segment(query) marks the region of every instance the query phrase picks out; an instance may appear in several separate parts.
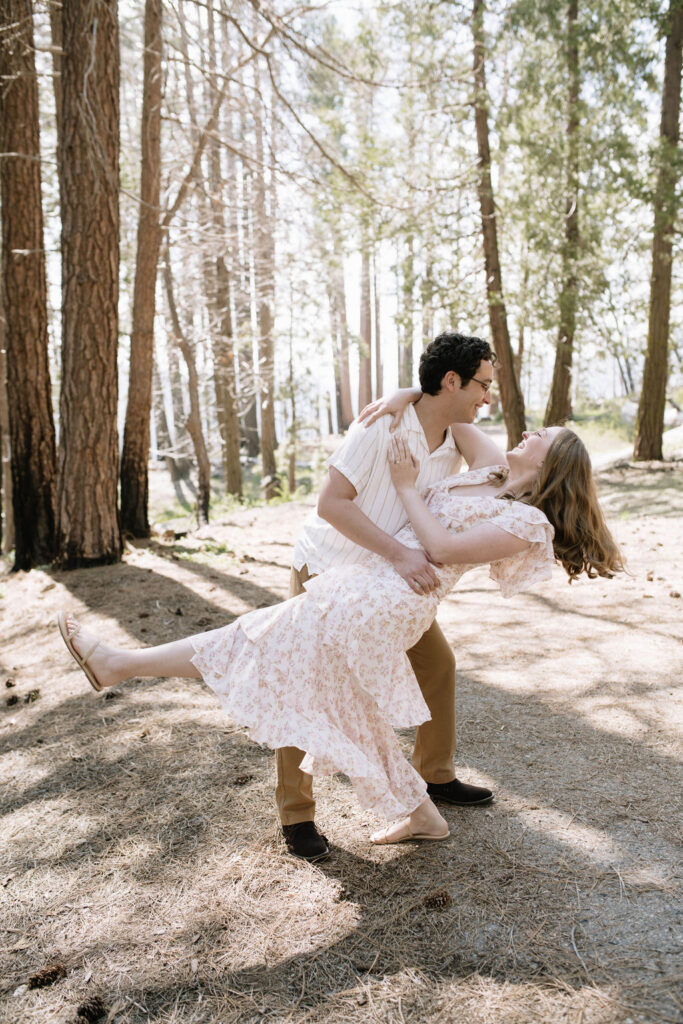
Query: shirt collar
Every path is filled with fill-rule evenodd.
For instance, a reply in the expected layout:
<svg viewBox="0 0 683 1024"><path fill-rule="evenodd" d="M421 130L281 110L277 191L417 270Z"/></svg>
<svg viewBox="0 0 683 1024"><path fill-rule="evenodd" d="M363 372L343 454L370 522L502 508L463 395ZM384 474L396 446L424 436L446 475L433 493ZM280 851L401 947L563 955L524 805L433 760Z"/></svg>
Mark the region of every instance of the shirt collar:
<svg viewBox="0 0 683 1024"><path fill-rule="evenodd" d="M405 432L414 436L423 449L427 450L427 444L425 434L416 412L415 406L412 402L405 411L401 426ZM446 430L445 439L440 446L429 454L432 455L445 450L449 450L458 453L458 451L450 426Z"/></svg>

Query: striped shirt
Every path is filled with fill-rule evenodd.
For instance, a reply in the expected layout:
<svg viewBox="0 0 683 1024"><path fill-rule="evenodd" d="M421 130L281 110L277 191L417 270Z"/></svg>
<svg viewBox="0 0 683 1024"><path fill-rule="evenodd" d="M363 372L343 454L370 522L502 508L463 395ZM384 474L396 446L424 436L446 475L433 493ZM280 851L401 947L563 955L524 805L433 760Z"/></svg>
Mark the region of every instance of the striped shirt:
<svg viewBox="0 0 683 1024"><path fill-rule="evenodd" d="M368 428L354 422L340 447L326 462L345 476L357 491L355 503L372 522L388 534L393 535L409 520L391 480L387 451L392 436L389 432L391 416L382 416ZM306 564L309 573L318 574L332 567L357 562L363 555L365 549L344 536L314 511L308 517L294 550L293 565L298 571ZM462 460L449 427L442 444L431 453L415 409L411 403L404 414L400 433L407 441L411 452L421 463L416 485L418 490L423 495L431 485L459 471Z"/></svg>

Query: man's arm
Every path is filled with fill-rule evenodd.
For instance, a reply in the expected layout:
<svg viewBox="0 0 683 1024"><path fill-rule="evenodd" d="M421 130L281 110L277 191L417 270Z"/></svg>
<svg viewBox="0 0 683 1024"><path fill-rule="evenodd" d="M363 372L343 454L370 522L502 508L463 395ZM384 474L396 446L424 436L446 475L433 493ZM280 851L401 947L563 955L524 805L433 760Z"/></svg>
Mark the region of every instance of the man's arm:
<svg viewBox="0 0 683 1024"><path fill-rule="evenodd" d="M318 514L343 535L358 545L387 559L415 592L423 594L432 591L438 584L438 578L428 558L422 550L406 547L377 526L367 517L355 503L357 492L346 476L330 465L327 479L323 485L318 502Z"/></svg>

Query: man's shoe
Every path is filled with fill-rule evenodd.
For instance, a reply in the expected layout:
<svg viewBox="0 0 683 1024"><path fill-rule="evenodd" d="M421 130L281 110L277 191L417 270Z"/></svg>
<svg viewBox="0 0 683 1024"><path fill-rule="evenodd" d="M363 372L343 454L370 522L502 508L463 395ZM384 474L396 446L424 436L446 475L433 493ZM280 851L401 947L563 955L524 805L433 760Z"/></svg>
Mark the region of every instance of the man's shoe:
<svg viewBox="0 0 683 1024"><path fill-rule="evenodd" d="M282 831L288 851L292 854L309 862L316 862L327 858L330 853L328 842L325 836L318 831L314 821L305 821L289 825L282 825Z"/></svg>
<svg viewBox="0 0 683 1024"><path fill-rule="evenodd" d="M489 804L494 800L493 794L489 789L464 783L455 778L449 783L427 783L427 794L435 801L439 801L458 806L473 806Z"/></svg>

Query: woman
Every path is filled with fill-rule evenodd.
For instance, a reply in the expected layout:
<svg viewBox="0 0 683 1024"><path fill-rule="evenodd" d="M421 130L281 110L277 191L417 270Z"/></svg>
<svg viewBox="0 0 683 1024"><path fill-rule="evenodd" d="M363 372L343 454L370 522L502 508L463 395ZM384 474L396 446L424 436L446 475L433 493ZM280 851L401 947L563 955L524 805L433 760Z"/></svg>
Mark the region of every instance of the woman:
<svg viewBox="0 0 683 1024"><path fill-rule="evenodd" d="M293 745L307 752L300 768L315 775L343 771L350 779L363 806L398 821L371 837L374 843L392 843L412 839L446 839L449 827L426 794L426 784L403 757L393 729L420 724L430 716L404 652L414 645L433 619L438 604L468 568L488 561L505 597L550 577L553 560L560 561L572 580L582 572L609 577L622 568L619 553L607 529L598 504L587 450L573 432L556 426L529 434L506 457L472 425L458 425L453 432L471 470L433 486L424 500L414 487L419 467L402 438L394 437L389 453L392 479L411 522L396 534L405 545L422 546L439 568L440 585L428 595L417 595L384 559L369 552L361 563L331 570L308 582L305 594L278 605L248 613L226 627L157 647L129 651L107 645L81 628L72 616L60 613L59 626L67 647L97 691L133 677L201 677L215 691L228 715L249 730L252 740L275 748Z"/></svg>

